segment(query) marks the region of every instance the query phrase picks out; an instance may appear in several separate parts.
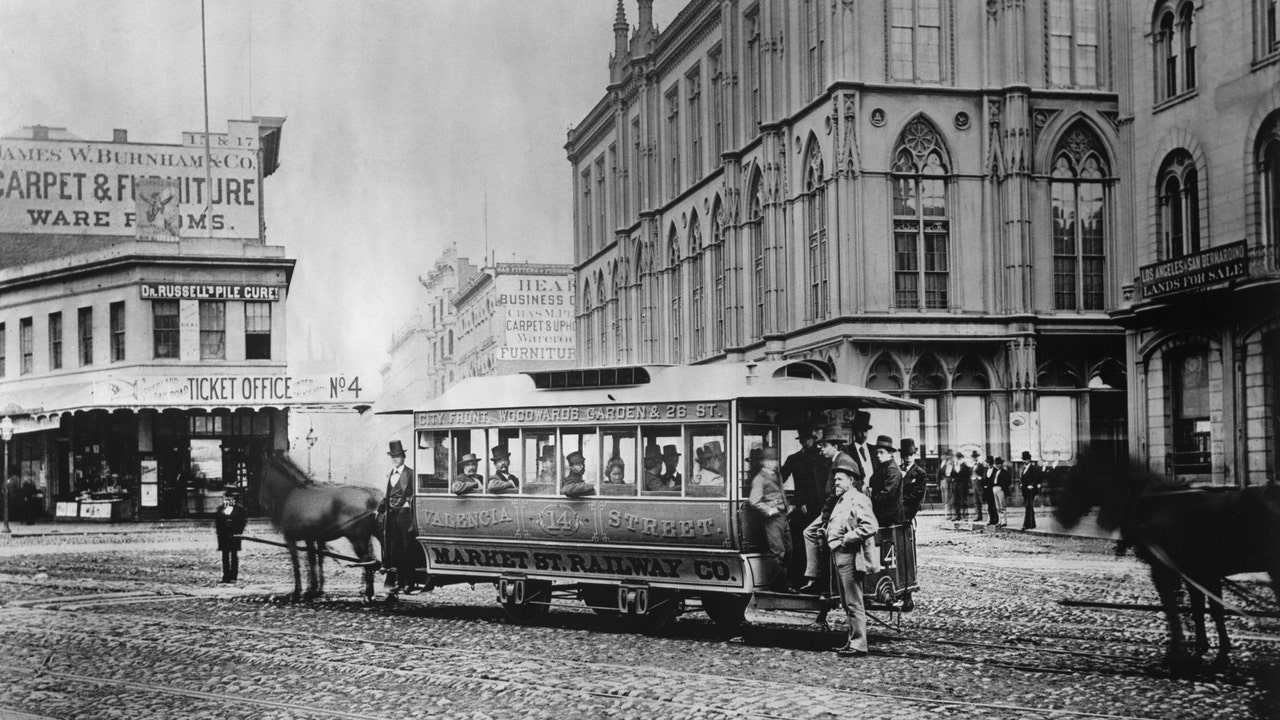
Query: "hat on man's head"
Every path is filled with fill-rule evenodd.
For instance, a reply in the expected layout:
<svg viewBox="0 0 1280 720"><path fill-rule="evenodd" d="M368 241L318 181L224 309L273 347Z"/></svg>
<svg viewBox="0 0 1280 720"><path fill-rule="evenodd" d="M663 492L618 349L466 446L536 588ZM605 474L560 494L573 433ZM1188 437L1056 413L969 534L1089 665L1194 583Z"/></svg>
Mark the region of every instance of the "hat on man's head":
<svg viewBox="0 0 1280 720"><path fill-rule="evenodd" d="M825 443L843 443L847 442L847 438L842 427L836 423L825 427L822 432L819 441Z"/></svg>
<svg viewBox="0 0 1280 720"><path fill-rule="evenodd" d="M980 454L978 450L974 450L971 454L972 458L976 459L980 458Z"/></svg>
<svg viewBox="0 0 1280 720"><path fill-rule="evenodd" d="M764 447L759 450L758 460L779 460L779 452L777 447Z"/></svg>
<svg viewBox="0 0 1280 720"><path fill-rule="evenodd" d="M495 460L508 459L510 458L510 452L504 444L491 449L491 459Z"/></svg>
<svg viewBox="0 0 1280 720"><path fill-rule="evenodd" d="M996 456L995 460L995 464L997 465L1001 465L1005 462L1004 461L1003 457Z"/></svg>
<svg viewBox="0 0 1280 720"><path fill-rule="evenodd" d="M400 440L392 440L389 444L389 450L387 454L392 457L407 455Z"/></svg>
<svg viewBox="0 0 1280 720"><path fill-rule="evenodd" d="M681 455L676 445L672 444L664 445L662 454L664 458L679 458Z"/></svg>
<svg viewBox="0 0 1280 720"><path fill-rule="evenodd" d="M723 447L721 442L717 440L709 442L696 449L695 454L700 464L711 458L723 455Z"/></svg>
<svg viewBox="0 0 1280 720"><path fill-rule="evenodd" d="M897 449L891 437L886 435L881 435L876 438L875 449L884 449L892 453L897 450Z"/></svg>
<svg viewBox="0 0 1280 720"><path fill-rule="evenodd" d="M900 454L905 457L914 454L918 452L914 439L908 438L904 438L901 442L899 449Z"/></svg>
<svg viewBox="0 0 1280 720"><path fill-rule="evenodd" d="M870 413L866 411L857 411L851 423L850 427L853 432L857 432L860 430L869 430L873 427L870 421Z"/></svg>
<svg viewBox="0 0 1280 720"><path fill-rule="evenodd" d="M224 495L229 498L237 498L241 496L243 492L243 488L236 486L227 486L224 491Z"/></svg>
<svg viewBox="0 0 1280 720"><path fill-rule="evenodd" d="M468 453L459 458L458 465L459 469L468 464L479 464L479 458L473 453Z"/></svg>
<svg viewBox="0 0 1280 720"><path fill-rule="evenodd" d="M566 456L566 462L571 465L579 464L581 465L585 465L585 456L579 451L575 450Z"/></svg>
<svg viewBox="0 0 1280 720"><path fill-rule="evenodd" d="M555 444L549 444L544 446L538 460L543 461L551 461L555 460L557 456Z"/></svg>
<svg viewBox="0 0 1280 720"><path fill-rule="evenodd" d="M1028 451L1025 450L1021 452L1021 459L1024 461L1032 461L1032 454Z"/></svg>
<svg viewBox="0 0 1280 720"><path fill-rule="evenodd" d="M846 455L842 455L837 457L832 466L831 472L844 472L851 476L855 476L859 474L859 469L851 457Z"/></svg>

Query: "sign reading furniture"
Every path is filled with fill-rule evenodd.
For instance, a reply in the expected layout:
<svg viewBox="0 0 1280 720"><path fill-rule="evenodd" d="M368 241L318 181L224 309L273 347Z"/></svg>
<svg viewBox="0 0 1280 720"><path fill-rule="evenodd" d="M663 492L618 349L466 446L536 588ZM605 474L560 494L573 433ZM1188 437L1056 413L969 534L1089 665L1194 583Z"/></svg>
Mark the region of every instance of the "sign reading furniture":
<svg viewBox="0 0 1280 720"><path fill-rule="evenodd" d="M1218 283L1248 276L1249 271L1246 241L1238 242L1213 248L1197 253L1140 268L1140 279L1143 299L1150 299L1180 292L1203 289Z"/></svg>

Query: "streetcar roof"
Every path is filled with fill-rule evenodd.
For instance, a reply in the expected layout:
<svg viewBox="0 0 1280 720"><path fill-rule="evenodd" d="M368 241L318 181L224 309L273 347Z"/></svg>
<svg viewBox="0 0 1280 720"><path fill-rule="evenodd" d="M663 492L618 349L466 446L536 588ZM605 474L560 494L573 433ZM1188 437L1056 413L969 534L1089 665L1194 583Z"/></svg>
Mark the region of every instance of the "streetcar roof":
<svg viewBox="0 0 1280 720"><path fill-rule="evenodd" d="M378 414L404 414L424 412L624 404L683 403L740 400L794 400L828 407L918 410L921 404L873 390L826 379L830 374L824 363L805 361L763 361L748 363L723 363L704 365L646 366L628 369L634 384L575 385L551 389L538 387L548 374L559 373L571 378L578 372L587 377L598 377L602 368L522 373L509 375L471 377L457 383L440 395L412 408L384 411Z"/></svg>

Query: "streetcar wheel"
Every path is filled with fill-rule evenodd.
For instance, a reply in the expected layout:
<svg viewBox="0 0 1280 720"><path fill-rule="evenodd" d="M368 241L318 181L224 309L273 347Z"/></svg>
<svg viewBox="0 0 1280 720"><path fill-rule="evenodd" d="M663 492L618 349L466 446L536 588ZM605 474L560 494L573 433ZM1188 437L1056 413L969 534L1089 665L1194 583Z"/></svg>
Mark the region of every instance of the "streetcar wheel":
<svg viewBox="0 0 1280 720"><path fill-rule="evenodd" d="M522 602L513 598L502 604L505 613L512 622L523 624L535 622L549 613L552 586L549 581L543 581L525 580Z"/></svg>
<svg viewBox="0 0 1280 720"><path fill-rule="evenodd" d="M623 616L624 623L630 631L648 635L657 634L666 628L677 614L680 606L680 597L674 593L648 589L647 606L647 612L641 613L629 613Z"/></svg>
<svg viewBox="0 0 1280 720"><path fill-rule="evenodd" d="M617 608L617 586L607 586L587 585L579 588L579 597L592 611L601 616L614 618L620 614Z"/></svg>
<svg viewBox="0 0 1280 720"><path fill-rule="evenodd" d="M882 577L877 584L875 596L877 601L884 605L891 605L896 599L896 589L893 580L888 577Z"/></svg>
<svg viewBox="0 0 1280 720"><path fill-rule="evenodd" d="M745 612L750 597L725 593L705 593L701 595L702 609L714 623L724 629L731 629L740 626L745 620Z"/></svg>

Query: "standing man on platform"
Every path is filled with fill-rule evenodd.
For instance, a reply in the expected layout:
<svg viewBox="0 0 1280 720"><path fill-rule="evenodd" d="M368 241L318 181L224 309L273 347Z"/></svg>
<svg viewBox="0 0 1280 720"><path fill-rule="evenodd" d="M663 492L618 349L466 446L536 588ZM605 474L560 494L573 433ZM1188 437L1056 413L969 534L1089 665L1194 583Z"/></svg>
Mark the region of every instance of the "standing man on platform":
<svg viewBox="0 0 1280 720"><path fill-rule="evenodd" d="M820 514L825 496L826 477L818 474L823 465L823 456L817 446L818 433L813 428L803 427L796 432L801 448L787 457L781 468L783 482L790 478L793 485L793 511L789 519L793 548L803 546L803 533L805 528ZM797 563L802 560L799 553L795 553L792 562L793 575L799 575L802 570Z"/></svg>
<svg viewBox="0 0 1280 720"><path fill-rule="evenodd" d="M842 604L847 616L849 628L846 644L836 651L840 656L855 657L867 655L866 616L862 587L866 574L880 570L880 554L876 545L878 526L870 500L859 489L863 482L853 474L856 468L849 457L845 456L834 462L832 471L839 500L833 510L825 536L834 560Z"/></svg>
<svg viewBox="0 0 1280 720"><path fill-rule="evenodd" d="M902 502L905 522L911 522L920 509L927 491L927 474L916 460L918 451L915 441L910 438L903 438L899 450L902 461L901 469L903 479Z"/></svg>
<svg viewBox="0 0 1280 720"><path fill-rule="evenodd" d="M412 582L413 562L410 549L414 534L414 520L412 503L413 491L413 470L405 464L406 454L401 442L393 439L389 445L388 455L391 459L393 467L387 477L385 497L379 511L385 514L383 542L383 560L387 570L385 586L389 588L387 602L396 602L400 593Z"/></svg>
<svg viewBox="0 0 1280 720"><path fill-rule="evenodd" d="M867 443L869 432L873 427L870 421L870 413L865 411L857 411L851 424L851 430L853 441L846 450L858 465L860 472L859 477L866 483L870 477L875 467L873 450Z"/></svg>
<svg viewBox="0 0 1280 720"><path fill-rule="evenodd" d="M1021 456L1022 460L1026 465L1023 470L1020 480L1020 485L1024 506L1024 520L1022 530L1036 529L1036 522L1034 506L1036 496L1040 493L1042 486L1042 470L1037 461L1033 460L1030 451L1022 451Z"/></svg>
<svg viewBox="0 0 1280 720"><path fill-rule="evenodd" d="M862 479L861 469L854 458L843 450L846 440L841 425L830 425L825 428L819 440L820 454L829 469L824 491L825 499L820 514L805 527L803 534L806 552L805 583L800 592L810 594L825 593L826 587L822 581L826 574L826 537L824 528L828 523L832 511L841 496L836 490L834 468L838 465L853 467L851 471L858 479Z"/></svg>

